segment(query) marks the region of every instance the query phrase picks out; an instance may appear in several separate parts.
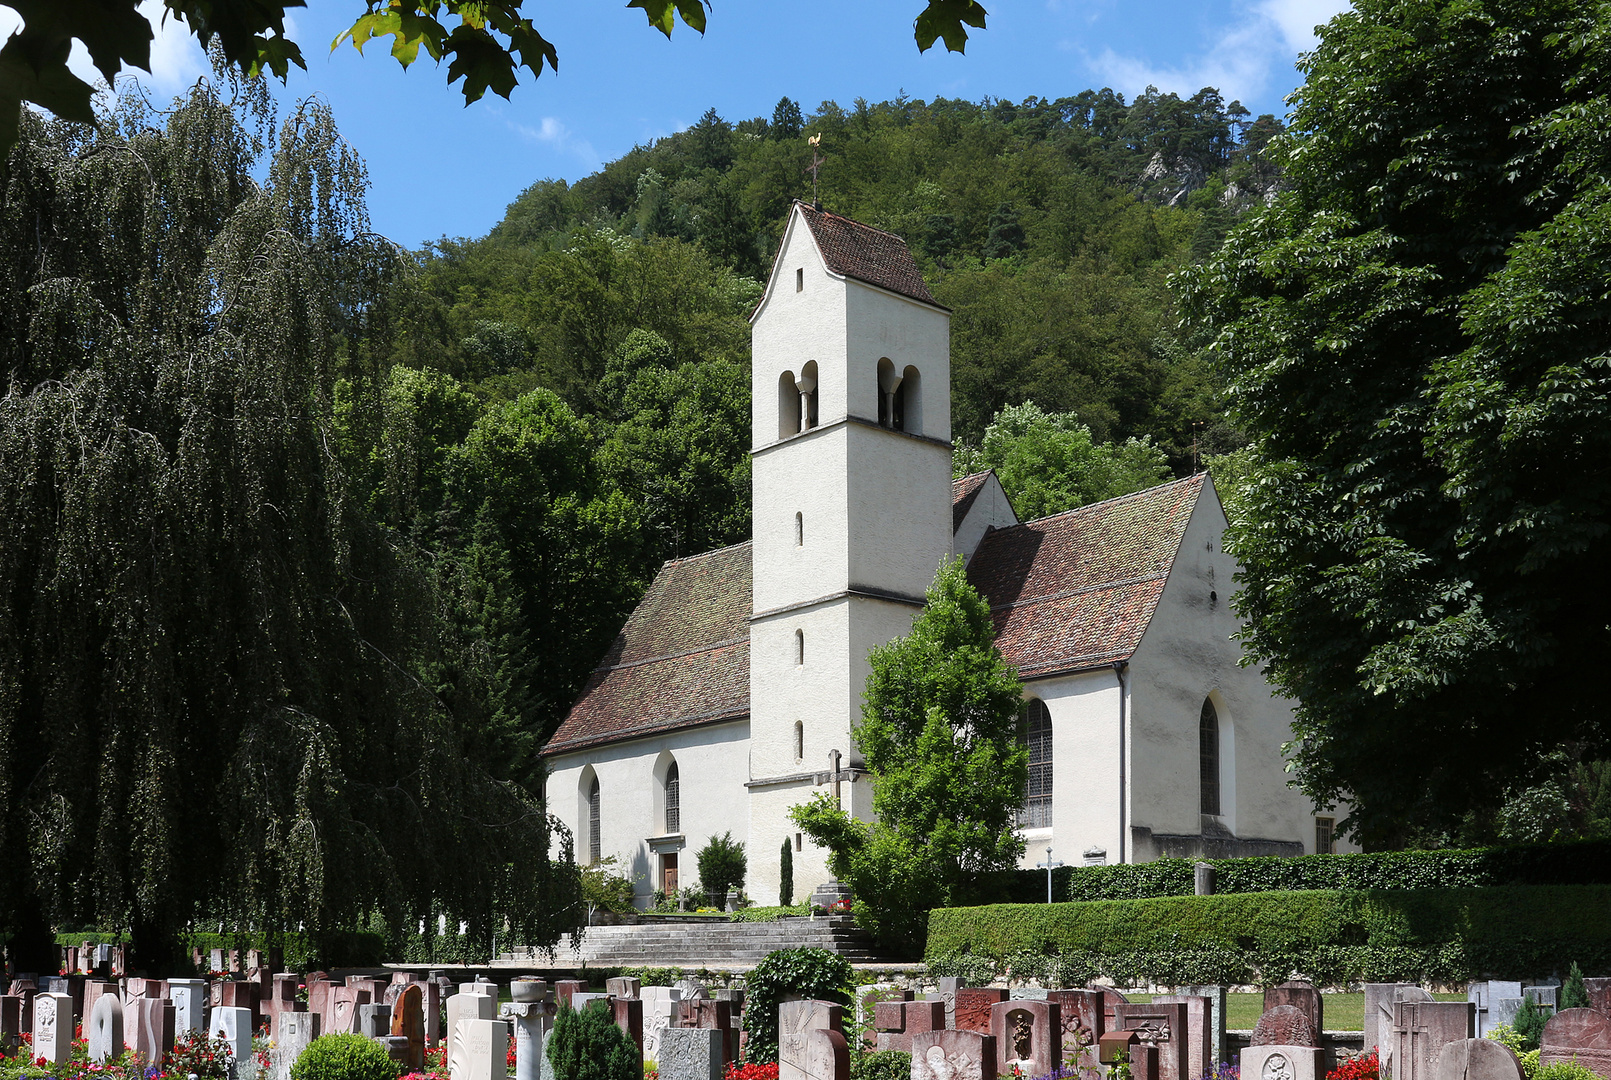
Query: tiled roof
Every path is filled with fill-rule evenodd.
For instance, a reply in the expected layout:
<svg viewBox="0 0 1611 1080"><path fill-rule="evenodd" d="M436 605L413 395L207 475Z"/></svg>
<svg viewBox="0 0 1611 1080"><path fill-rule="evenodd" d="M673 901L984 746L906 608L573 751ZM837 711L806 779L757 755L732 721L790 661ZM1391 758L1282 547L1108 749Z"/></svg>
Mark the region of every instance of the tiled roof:
<svg viewBox="0 0 1611 1080"><path fill-rule="evenodd" d="M543 753L551 754L749 714L749 617L752 605L752 545L748 542L664 564Z"/></svg>
<svg viewBox="0 0 1611 1080"><path fill-rule="evenodd" d="M990 470L958 478L953 480L952 488L953 506L953 533L960 528L990 472Z"/></svg>
<svg viewBox="0 0 1611 1080"><path fill-rule="evenodd" d="M990 603L1000 651L1025 679L1128 659L1137 648L1158 601L1205 479L1202 474L1144 491L986 534L969 565L969 579Z"/></svg>
<svg viewBox="0 0 1611 1080"><path fill-rule="evenodd" d="M830 270L834 273L866 282L937 307L941 307L931 294L905 241L893 234L879 230L797 200L797 205L811 229L818 248Z"/></svg>

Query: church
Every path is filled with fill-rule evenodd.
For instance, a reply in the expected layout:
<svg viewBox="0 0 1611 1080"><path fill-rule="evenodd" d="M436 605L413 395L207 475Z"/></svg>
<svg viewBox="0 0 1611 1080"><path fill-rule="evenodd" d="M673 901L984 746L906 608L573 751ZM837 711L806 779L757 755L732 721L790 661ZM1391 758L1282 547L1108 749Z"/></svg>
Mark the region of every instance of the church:
<svg viewBox="0 0 1611 1080"><path fill-rule="evenodd" d="M752 541L665 563L544 751L549 809L573 830L579 863L615 855L636 884L640 907L697 879L696 853L713 836L731 832L748 853L747 894L760 904L778 903L782 845L791 845L796 901L830 878L826 854L791 825L790 808L828 790L855 816L871 817L871 782L853 741L872 648L908 632L940 561L959 555L993 613L998 647L1022 678L1030 779L1020 818L1027 867L1049 857L1064 863L1144 862L1161 856L1295 855L1336 849L1332 815L1316 816L1307 798L1288 786L1281 747L1291 736L1291 709L1255 669L1238 666L1237 621L1229 606L1238 564L1219 548L1226 518L1207 474L1023 523L993 473L951 478L949 311L934 299L901 238L796 201L766 290L752 317Z"/></svg>

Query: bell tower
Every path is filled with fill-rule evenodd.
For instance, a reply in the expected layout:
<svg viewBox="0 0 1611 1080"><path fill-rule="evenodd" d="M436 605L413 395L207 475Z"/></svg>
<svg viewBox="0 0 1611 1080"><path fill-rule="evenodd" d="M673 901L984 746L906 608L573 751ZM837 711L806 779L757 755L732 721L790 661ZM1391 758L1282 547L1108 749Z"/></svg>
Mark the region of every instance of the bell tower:
<svg viewBox="0 0 1611 1080"><path fill-rule="evenodd" d="M750 893L775 899L782 842L793 846L797 901L829 876L825 853L798 835L787 810L825 790L859 818L871 817L871 789L850 733L859 719L871 648L908 632L940 561L952 553L948 311L933 299L906 244L898 237L796 201L765 293L752 318L753 603L750 630Z"/></svg>

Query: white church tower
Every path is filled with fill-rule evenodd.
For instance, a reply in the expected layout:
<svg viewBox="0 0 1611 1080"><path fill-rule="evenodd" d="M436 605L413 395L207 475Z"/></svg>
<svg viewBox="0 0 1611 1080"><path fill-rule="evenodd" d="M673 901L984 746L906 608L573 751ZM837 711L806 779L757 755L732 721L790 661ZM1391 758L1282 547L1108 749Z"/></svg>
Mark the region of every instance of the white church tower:
<svg viewBox="0 0 1611 1080"><path fill-rule="evenodd" d="M857 817L871 817L871 787L850 733L860 714L871 648L908 632L939 563L952 552L949 312L933 299L902 239L796 201L763 299L752 316L753 603L750 630L750 779L749 889L762 903L775 902L782 843L792 846L796 903L829 877L827 853L797 833L787 809L827 790Z"/></svg>

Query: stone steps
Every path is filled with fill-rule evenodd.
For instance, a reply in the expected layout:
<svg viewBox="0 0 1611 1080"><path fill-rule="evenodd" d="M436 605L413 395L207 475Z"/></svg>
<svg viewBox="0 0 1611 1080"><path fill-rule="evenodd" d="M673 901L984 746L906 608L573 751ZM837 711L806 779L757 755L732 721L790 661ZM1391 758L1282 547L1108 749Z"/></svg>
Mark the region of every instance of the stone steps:
<svg viewBox="0 0 1611 1080"><path fill-rule="evenodd" d="M751 966L776 949L810 946L830 950L855 963L873 963L886 958L878 954L868 937L847 917L825 917L814 920L802 918L750 923L695 919L645 920L632 925L604 925L587 928L579 944L562 937L555 956L555 961L605 965L638 966L731 967ZM500 962L517 962L538 958L525 950L500 956Z"/></svg>

